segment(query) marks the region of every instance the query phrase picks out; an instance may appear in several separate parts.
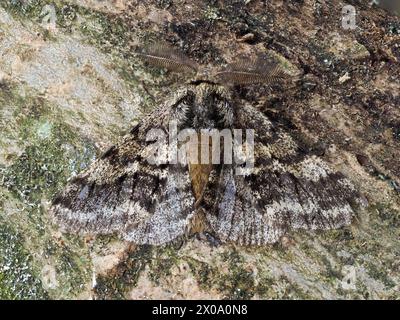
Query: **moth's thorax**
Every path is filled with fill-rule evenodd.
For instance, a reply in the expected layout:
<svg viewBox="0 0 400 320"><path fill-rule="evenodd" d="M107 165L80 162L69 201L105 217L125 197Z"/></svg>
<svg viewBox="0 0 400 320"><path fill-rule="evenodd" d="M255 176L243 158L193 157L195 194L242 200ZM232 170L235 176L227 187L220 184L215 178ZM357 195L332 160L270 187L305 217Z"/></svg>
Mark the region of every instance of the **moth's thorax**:
<svg viewBox="0 0 400 320"><path fill-rule="evenodd" d="M193 80L193 81L198 83L202 82L210 84L212 83L217 84L220 83L215 75L216 74L215 69L213 66L204 66L200 68L199 68Z"/></svg>
<svg viewBox="0 0 400 320"><path fill-rule="evenodd" d="M194 96L194 102L191 108L191 120L194 129L209 128L224 128L230 123L226 123L226 119L230 117L230 113L232 113L231 107L230 98L225 88L219 85L207 83L202 83L190 86L189 90L193 92Z"/></svg>

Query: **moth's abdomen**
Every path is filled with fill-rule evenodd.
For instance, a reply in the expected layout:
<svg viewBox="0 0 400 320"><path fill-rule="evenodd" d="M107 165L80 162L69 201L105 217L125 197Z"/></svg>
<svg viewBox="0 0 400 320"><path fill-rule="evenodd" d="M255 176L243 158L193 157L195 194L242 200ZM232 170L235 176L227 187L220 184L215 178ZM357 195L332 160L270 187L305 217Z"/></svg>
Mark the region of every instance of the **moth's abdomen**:
<svg viewBox="0 0 400 320"><path fill-rule="evenodd" d="M203 194L208 182L209 175L213 167L212 162L212 143L211 139L202 139L201 135L199 132L196 136L196 139L190 141L187 146L188 163L189 171L193 192L196 200L196 204L200 204Z"/></svg>

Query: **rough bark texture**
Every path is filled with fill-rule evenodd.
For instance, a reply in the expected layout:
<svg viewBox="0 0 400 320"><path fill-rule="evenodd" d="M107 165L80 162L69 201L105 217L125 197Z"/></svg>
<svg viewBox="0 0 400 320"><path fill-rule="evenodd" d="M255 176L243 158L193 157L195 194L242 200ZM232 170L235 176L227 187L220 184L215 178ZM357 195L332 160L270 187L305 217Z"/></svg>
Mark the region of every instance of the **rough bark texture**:
<svg viewBox="0 0 400 320"><path fill-rule="evenodd" d="M366 1L238 1L213 1L53 0L3 0L0 6L0 298L262 298L400 298L400 97L400 19ZM260 248L220 245L213 239L195 237L166 247L132 246L113 237L91 239L62 234L51 222L48 214L49 200L65 186L67 179L88 166L97 156L126 132L143 116L177 91L183 81L158 70L148 69L135 57L133 47L159 38L182 50L193 60L202 64L230 64L236 55L257 56L260 52L274 55L293 74L302 73L300 80L290 87L240 89L237 94L291 133L307 152L317 154L352 180L369 201L369 207L359 212L356 220L350 227L328 232L297 232L277 245ZM342 9L347 3L356 7L356 30L344 30L341 24Z"/></svg>

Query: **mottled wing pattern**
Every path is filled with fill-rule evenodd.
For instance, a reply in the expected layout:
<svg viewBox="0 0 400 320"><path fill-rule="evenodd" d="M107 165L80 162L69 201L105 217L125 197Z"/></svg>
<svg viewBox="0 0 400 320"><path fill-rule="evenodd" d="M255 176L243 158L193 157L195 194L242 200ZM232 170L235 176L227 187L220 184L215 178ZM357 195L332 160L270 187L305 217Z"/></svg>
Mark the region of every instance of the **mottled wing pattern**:
<svg viewBox="0 0 400 320"><path fill-rule="evenodd" d="M174 105L168 104L152 113L134 128L131 133L124 137L122 142L112 147L100 158L93 163L88 169L71 180L65 189L54 201L51 211L57 223L62 227L63 231L84 234L108 234L118 232L127 240L139 244L152 244L159 245L170 241L184 234L193 215L195 200L192 193L190 180L187 166L177 165L150 165L145 158L149 150L149 144L145 141L146 133L149 129L157 127L167 131L169 119L181 119L185 113L187 96L183 95Z"/></svg>
<svg viewBox="0 0 400 320"><path fill-rule="evenodd" d="M251 107L243 107L236 111L234 127L240 128L244 127L255 130L255 167L253 172L247 176L236 175L234 165L218 165L210 176L209 186L204 195L204 208L207 212L208 221L215 232L224 241L231 241L243 245L260 245L275 242L291 228L315 230L320 229L335 229L350 224L354 213L352 207L354 203L361 204L363 200L349 180L340 173L332 170L318 157L306 155L289 135L272 123L261 113Z"/></svg>

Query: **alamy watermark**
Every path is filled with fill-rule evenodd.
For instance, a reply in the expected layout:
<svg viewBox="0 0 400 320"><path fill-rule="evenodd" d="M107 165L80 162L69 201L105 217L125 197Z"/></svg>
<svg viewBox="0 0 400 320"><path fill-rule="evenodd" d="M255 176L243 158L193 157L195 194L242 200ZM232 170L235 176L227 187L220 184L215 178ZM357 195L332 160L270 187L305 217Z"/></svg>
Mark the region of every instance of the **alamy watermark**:
<svg viewBox="0 0 400 320"><path fill-rule="evenodd" d="M341 282L341 286L343 290L356 290L356 283L357 279L356 274L356 269L354 266L350 265L347 265L343 266L342 272L344 276Z"/></svg>
<svg viewBox="0 0 400 320"><path fill-rule="evenodd" d="M50 4L43 6L41 13L40 12L40 17L42 18L41 22L42 26L46 28L51 30L55 30L56 28L57 19L56 10L54 6L55 5Z"/></svg>
<svg viewBox="0 0 400 320"><path fill-rule="evenodd" d="M147 162L153 165L172 164L190 165L203 164L220 164L235 165L235 175L246 175L250 173L254 167L254 129L224 129L220 130L216 129L203 129L197 130L188 128L178 131L177 121L172 121L169 123L168 134L163 130L159 128L153 128L147 132L146 136L147 146L144 153Z"/></svg>
<svg viewBox="0 0 400 320"><path fill-rule="evenodd" d="M349 29L353 30L356 29L356 10L354 6L350 5L347 5L342 8L342 27L347 30Z"/></svg>

